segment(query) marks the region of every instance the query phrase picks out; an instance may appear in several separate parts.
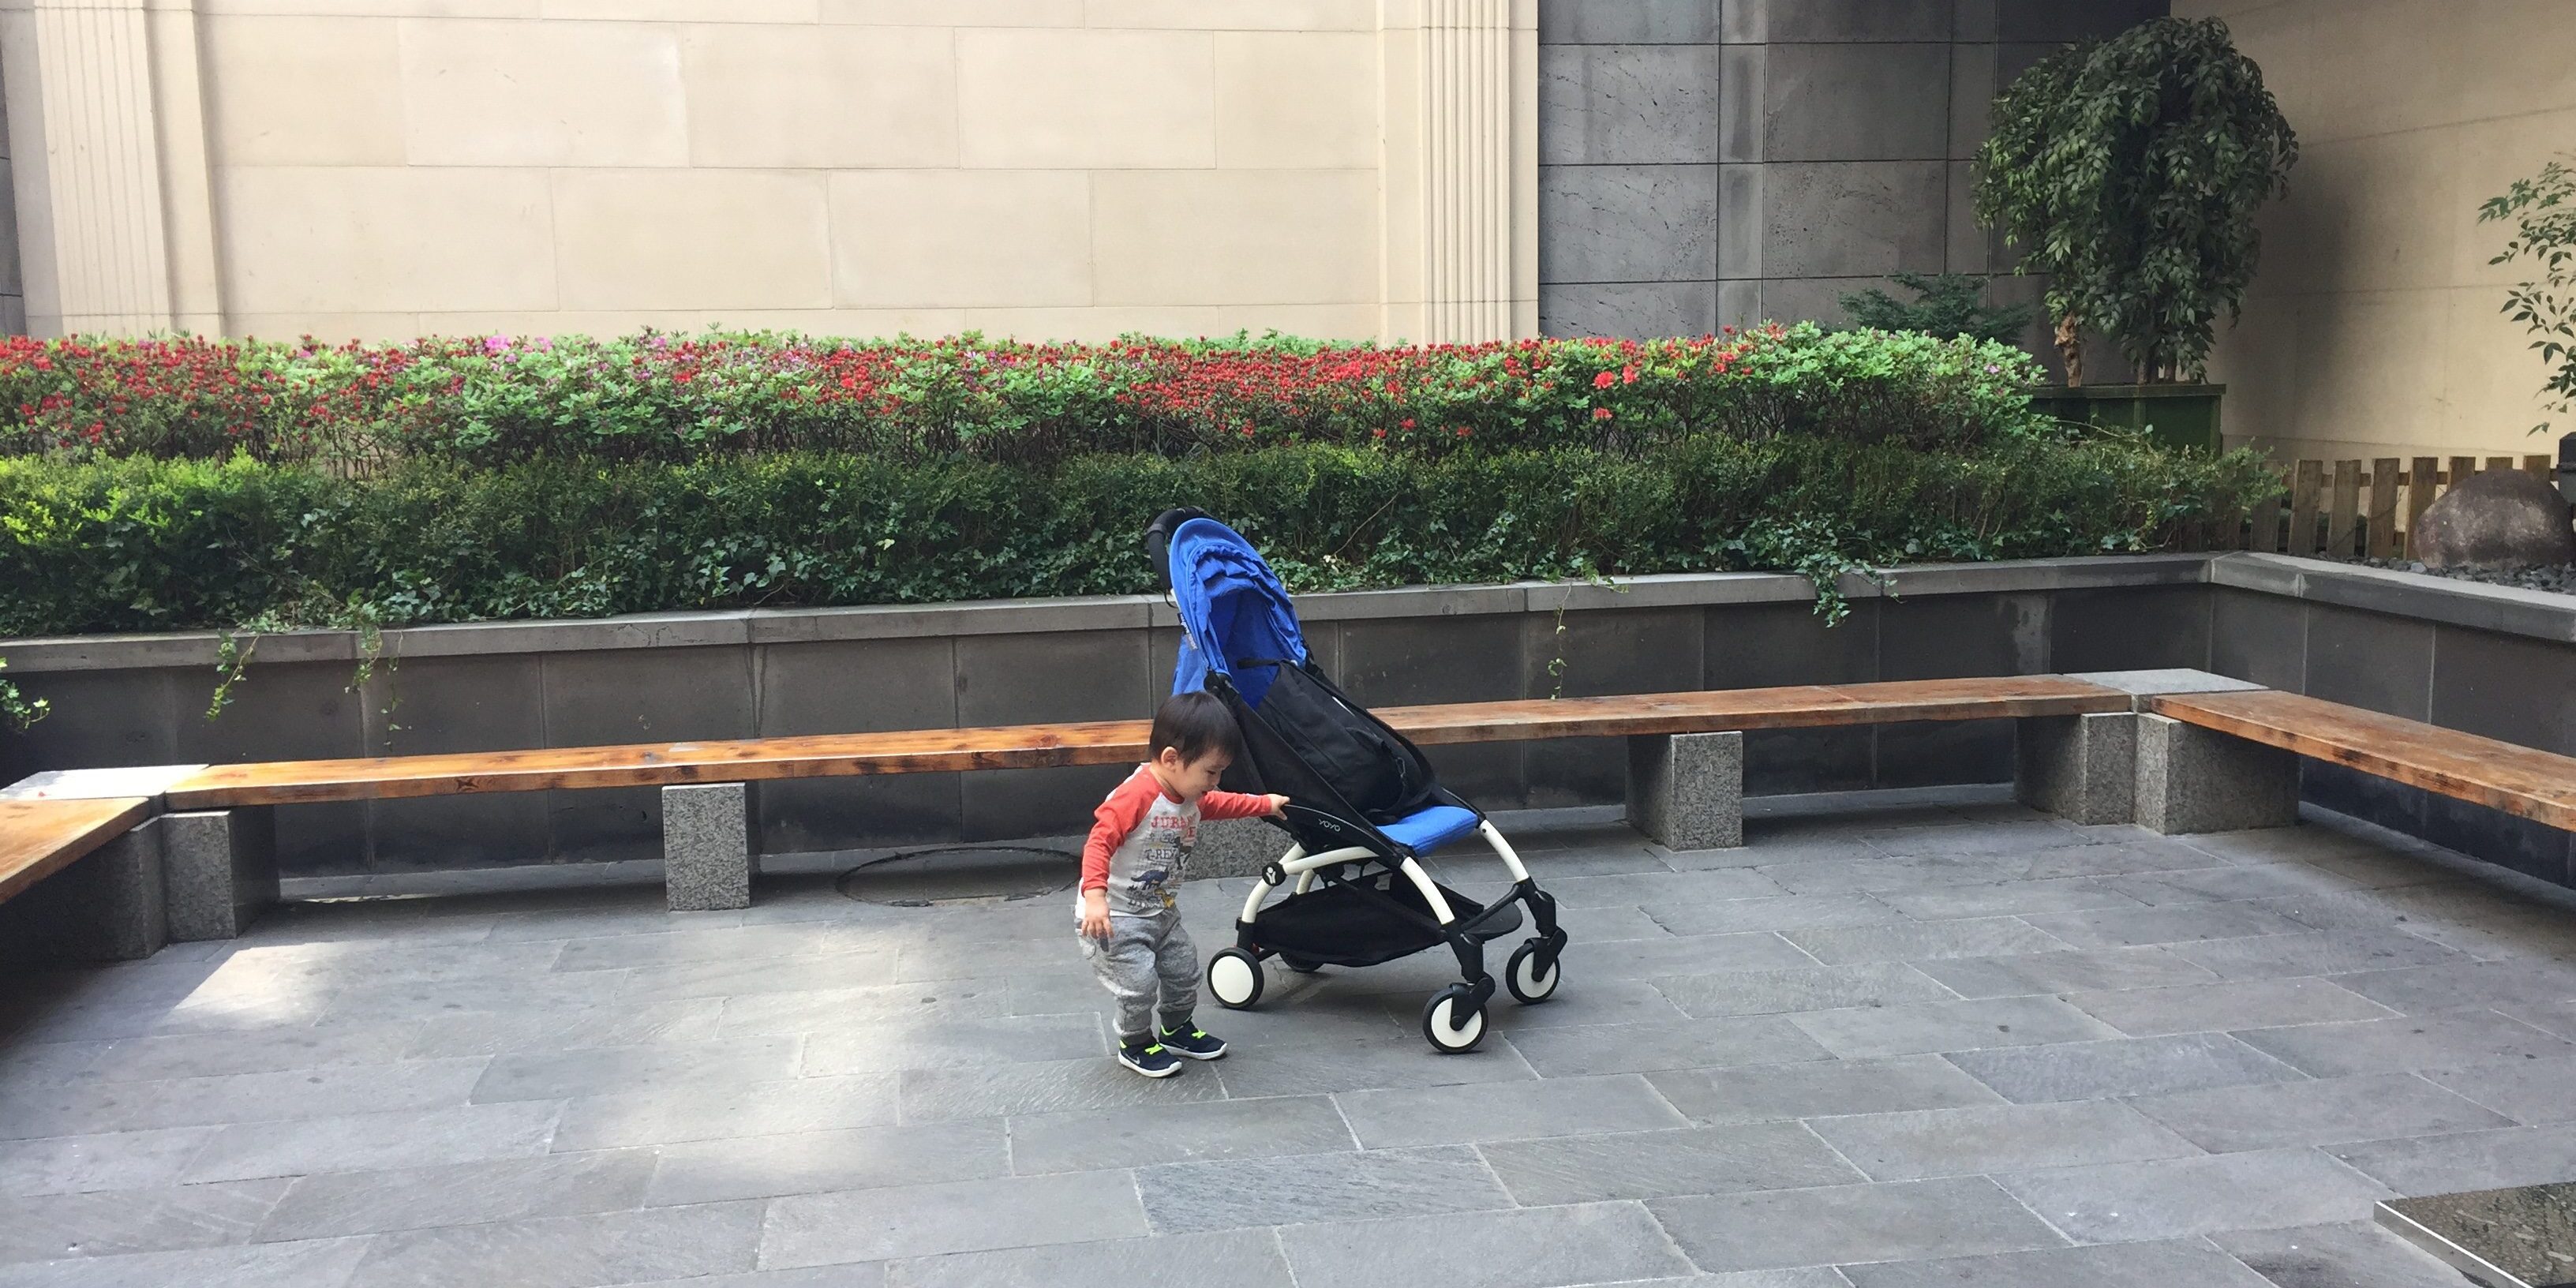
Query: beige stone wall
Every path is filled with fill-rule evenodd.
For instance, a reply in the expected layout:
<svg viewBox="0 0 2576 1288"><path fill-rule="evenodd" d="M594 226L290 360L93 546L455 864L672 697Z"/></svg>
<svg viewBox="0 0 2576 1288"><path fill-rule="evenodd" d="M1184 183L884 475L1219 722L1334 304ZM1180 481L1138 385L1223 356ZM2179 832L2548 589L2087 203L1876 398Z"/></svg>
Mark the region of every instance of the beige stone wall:
<svg viewBox="0 0 2576 1288"><path fill-rule="evenodd" d="M2477 224L2477 207L2576 142L2576 4L2566 0L2174 0L2176 15L2225 17L2242 51L2257 60L2302 144L2289 195L2265 216L2263 261L2240 324L2224 335L2211 374L2230 386L2225 413L2231 440L2252 439L2284 456L2326 458L2547 452L2555 445L2526 432L2543 418L2538 392L2548 371L2523 330L2498 311L2508 284L2530 274L2487 263L2504 239L2498 225Z"/></svg>
<svg viewBox="0 0 2576 1288"><path fill-rule="evenodd" d="M1535 333L1535 0L0 0L9 103L55 101L53 120L12 124L22 156L30 139L54 144L54 175L16 203L44 235L30 257L32 328L147 330L157 318L236 335L398 338L424 333L599 333L718 324L861 335L979 331L1040 339L1276 330L1336 338L1464 339ZM88 173L63 143L87 119L127 122L115 146L161 160L158 192ZM147 121L128 100L98 111L101 59L150 72ZM126 264L112 285L76 278L83 264ZM207 227L205 255L181 253L190 215Z"/></svg>

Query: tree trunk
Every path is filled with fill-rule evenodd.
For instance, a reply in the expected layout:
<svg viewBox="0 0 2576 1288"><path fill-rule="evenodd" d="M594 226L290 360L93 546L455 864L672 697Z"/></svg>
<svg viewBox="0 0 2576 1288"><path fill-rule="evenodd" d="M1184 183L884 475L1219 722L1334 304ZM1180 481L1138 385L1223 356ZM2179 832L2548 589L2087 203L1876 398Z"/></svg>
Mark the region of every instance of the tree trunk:
<svg viewBox="0 0 2576 1288"><path fill-rule="evenodd" d="M2078 319L2071 313L2061 317L2056 324L2054 339L2063 359L2067 386L2072 387L2082 386L2081 344Z"/></svg>

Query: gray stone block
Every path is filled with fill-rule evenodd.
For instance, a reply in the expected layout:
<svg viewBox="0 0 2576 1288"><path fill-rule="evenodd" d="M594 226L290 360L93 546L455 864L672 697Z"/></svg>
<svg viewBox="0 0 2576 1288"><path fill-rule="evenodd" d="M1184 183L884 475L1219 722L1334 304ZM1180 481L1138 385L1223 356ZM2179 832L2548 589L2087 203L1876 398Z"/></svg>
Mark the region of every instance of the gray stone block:
<svg viewBox="0 0 2576 1288"><path fill-rule="evenodd" d="M2099 825L2131 822L2135 816L2137 718L2128 712L2072 716L2028 718L2016 721L2016 800L2078 824Z"/></svg>
<svg viewBox="0 0 2576 1288"><path fill-rule="evenodd" d="M1170 1233L1456 1213L1511 1208L1512 1202L1477 1153L1465 1145L1310 1155L1297 1160L1293 1180L1283 1184L1283 1168L1271 1159L1182 1163L1140 1168L1134 1173L1135 1187L1157 1232ZM1178 1087L1196 1080L1184 1077L1166 1080Z"/></svg>
<svg viewBox="0 0 2576 1288"><path fill-rule="evenodd" d="M1720 281L1717 287L1718 312L1717 319L1719 327L1743 330L1758 326L1762 319L1760 283L1756 281Z"/></svg>
<svg viewBox="0 0 2576 1288"><path fill-rule="evenodd" d="M1739 732L1639 737L1629 739L1628 817L1639 830L1671 850L1695 850L1740 847L1743 843L1743 735Z"/></svg>
<svg viewBox="0 0 2576 1288"><path fill-rule="evenodd" d="M1719 167L1717 270L1720 279L1756 279L1762 275L1764 167L1757 164L1730 164ZM1765 317L1758 282L1731 283L1752 291L1751 301L1740 304L1748 313L1746 320L1728 323L1744 327Z"/></svg>
<svg viewBox="0 0 2576 1288"><path fill-rule="evenodd" d="M1974 169L1971 162L1953 159L1946 168L1946 272L1986 274L1995 258L1992 251L1993 233L1978 225L1974 211ZM1988 299L1994 298L1989 288ZM1953 147L1957 146L1954 132Z"/></svg>
<svg viewBox="0 0 2576 1288"><path fill-rule="evenodd" d="M1648 1205L1690 1259L1703 1270L1722 1273L1837 1263L1865 1263L2058 1247L2064 1242L2047 1224L1984 1177L1836 1186L1654 1201Z"/></svg>
<svg viewBox="0 0 2576 1288"><path fill-rule="evenodd" d="M2210 668L2217 672L2293 692L2304 691L2306 640L2306 608L2301 602L2276 595L2214 585L2210 592L2212 600Z"/></svg>
<svg viewBox="0 0 2576 1288"><path fill-rule="evenodd" d="M1735 163L1757 163L1765 159L1763 129L1765 115L1763 110L1768 48L1761 45L1729 45L1721 51L1720 96L1720 161Z"/></svg>
<svg viewBox="0 0 2576 1288"><path fill-rule="evenodd" d="M1202 821L1185 879L1197 879L1250 876L1258 873L1265 864L1281 858L1294 842L1282 829L1260 819Z"/></svg>
<svg viewBox="0 0 2576 1288"><path fill-rule="evenodd" d="M1770 162L1919 160L1946 157L1949 141L1950 47L1945 43L1897 44L1775 44L1766 52L1763 87L1763 159Z"/></svg>
<svg viewBox="0 0 2576 1288"><path fill-rule="evenodd" d="M2188 1156L2195 1146L2124 1105L2106 1101L2097 1103L1992 1106L1831 1117L1813 1122L1812 1129L1872 1180L1891 1181Z"/></svg>
<svg viewBox="0 0 2576 1288"><path fill-rule="evenodd" d="M163 829L156 817L60 870L0 906L0 960L15 964L124 961L147 959L167 943L167 915L162 863Z"/></svg>
<svg viewBox="0 0 2576 1288"><path fill-rule="evenodd" d="M2017 1104L2093 1100L2191 1091L2299 1079L2297 1071L2225 1034L2205 1033L2146 1038L2121 1038L1951 1054L1950 1061Z"/></svg>
<svg viewBox="0 0 2576 1288"><path fill-rule="evenodd" d="M1952 26L1951 0L1727 0L1727 31L1747 33L1742 37L1771 43L1948 41Z"/></svg>
<svg viewBox="0 0 2576 1288"><path fill-rule="evenodd" d="M1720 49L1713 45L1567 45L1541 49L1539 60L1540 161L1545 164L1620 164L1713 163L1719 160Z"/></svg>
<svg viewBox="0 0 2576 1288"><path fill-rule="evenodd" d="M163 832L162 857L167 904L168 938L175 943L237 938L263 910L279 901L279 880L274 809L267 807L246 807L232 810L170 814L158 820Z"/></svg>
<svg viewBox="0 0 2576 1288"><path fill-rule="evenodd" d="M2415 720L2428 720L2435 658L2435 626L2428 621L2403 619L2313 603L2309 605L2304 693L2313 696Z"/></svg>
<svg viewBox="0 0 2576 1288"><path fill-rule="evenodd" d="M749 783L672 785L662 789L666 886L669 907L676 911L700 911L744 908L750 905L750 884L755 861L755 837Z"/></svg>
<svg viewBox="0 0 2576 1288"><path fill-rule="evenodd" d="M1691 1267L1647 1212L1630 1203L1392 1219L1355 1230L1322 1225L1297 1226L1281 1233L1281 1242L1301 1288L1370 1288L1397 1283L1524 1284L1657 1280L1688 1273Z"/></svg>
<svg viewBox="0 0 2576 1288"><path fill-rule="evenodd" d="M2136 822L2152 831L2168 835L2291 826L2297 822L2299 763L2292 753L2151 714L2137 716Z"/></svg>
<svg viewBox="0 0 2576 1288"><path fill-rule="evenodd" d="M1720 0L1549 0L1538 7L1539 39L1542 46L1581 44L1707 44L1719 40Z"/></svg>
<svg viewBox="0 0 2576 1288"><path fill-rule="evenodd" d="M1717 216L1717 167L1710 165L1656 165L1648 166L1541 166L1539 188L1540 223L1552 231L1541 246L1541 278L1551 282L1638 282L1706 280L1714 275Z"/></svg>
<svg viewBox="0 0 2576 1288"><path fill-rule="evenodd" d="M2035 1211L2045 1212L2067 1236L2089 1244L2184 1237L2246 1227L2274 1227L2357 1219L2368 1214L2374 1202L2388 1193L2312 1149L2228 1153L2204 1157L2027 1172L1997 1177L1996 1181Z"/></svg>
<svg viewBox="0 0 2576 1288"><path fill-rule="evenodd" d="M1866 1179L1799 1123L1777 1122L1725 1127L1708 1127L1487 1143L1478 1148L1518 1202L1530 1207L1839 1184Z"/></svg>
<svg viewBox="0 0 2576 1288"><path fill-rule="evenodd" d="M1764 275L1775 278L1866 276L1902 271L1939 272L1945 261L1947 163L1939 160L1770 162L1765 168Z"/></svg>
<svg viewBox="0 0 2576 1288"><path fill-rule="evenodd" d="M1843 296L1878 288L1902 299L1906 294L1889 279L1877 277L1833 277L1827 278L1775 279L1763 283L1763 312L1766 319L1786 322L1811 321L1838 326L1849 322L1849 311L1842 303Z"/></svg>
<svg viewBox="0 0 2576 1288"><path fill-rule="evenodd" d="M1642 338L1703 335L1714 332L1720 324L1718 316L1719 283L1705 281L1662 283L1544 283L1540 289L1540 333L1552 337L1577 338L1591 337Z"/></svg>
<svg viewBox="0 0 2576 1288"><path fill-rule="evenodd" d="M1999 91L1997 51L1992 43L1959 43L1949 48L1951 78L1948 157L1961 162L1973 157L1990 132L1991 101ZM1960 4L1960 17L1967 20L1970 3Z"/></svg>

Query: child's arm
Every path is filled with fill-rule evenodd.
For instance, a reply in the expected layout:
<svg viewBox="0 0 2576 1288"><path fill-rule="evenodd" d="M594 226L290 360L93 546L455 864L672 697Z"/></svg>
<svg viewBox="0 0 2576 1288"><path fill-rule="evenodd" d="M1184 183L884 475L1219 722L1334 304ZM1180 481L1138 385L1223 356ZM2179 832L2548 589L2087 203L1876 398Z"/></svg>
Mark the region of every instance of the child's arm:
<svg viewBox="0 0 2576 1288"><path fill-rule="evenodd" d="M1283 795L1257 795L1211 790L1201 797L1199 803L1200 815L1203 820L1223 820L1258 817L1275 817L1280 815L1289 798Z"/></svg>
<svg viewBox="0 0 2576 1288"><path fill-rule="evenodd" d="M1111 857L1120 844L1141 825L1159 789L1146 777L1138 774L1113 791L1095 811L1095 821L1085 843L1079 888L1084 904L1083 932L1095 938L1107 937L1106 893Z"/></svg>

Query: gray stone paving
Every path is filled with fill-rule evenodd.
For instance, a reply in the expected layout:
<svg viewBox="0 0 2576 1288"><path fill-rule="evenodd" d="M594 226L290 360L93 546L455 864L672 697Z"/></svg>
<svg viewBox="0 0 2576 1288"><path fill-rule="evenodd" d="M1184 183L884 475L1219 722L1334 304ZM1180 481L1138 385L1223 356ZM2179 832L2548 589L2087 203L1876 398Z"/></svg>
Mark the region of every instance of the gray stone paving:
<svg viewBox="0 0 2576 1288"><path fill-rule="evenodd" d="M1558 1000L1526 1012L1500 1000L1481 1051L1435 1056L1415 1028L1444 958L1272 979L1261 1011L1202 1015L1236 1052L1157 1084L1109 1065L1102 1010L1056 901L904 909L843 900L820 878L765 881L750 909L670 914L659 887L286 906L234 942L178 946L146 962L13 978L0 1004L0 1288L166 1285L279 1288L980 1288L1021 1285L1861 1288L1970 1283L1989 1288L2429 1288L2463 1281L2368 1224L2376 1199L2576 1176L2576 897L2323 814L2292 830L2179 839L2057 821L1983 795L1894 807L1811 802L1806 814L1751 809L1745 850L1668 853L1619 826L1527 823L1515 838L1565 903L1572 943ZM1202 944L1222 943L1243 884L1210 880L1183 895ZM1450 861L1445 879L1491 884L1486 865Z"/></svg>

